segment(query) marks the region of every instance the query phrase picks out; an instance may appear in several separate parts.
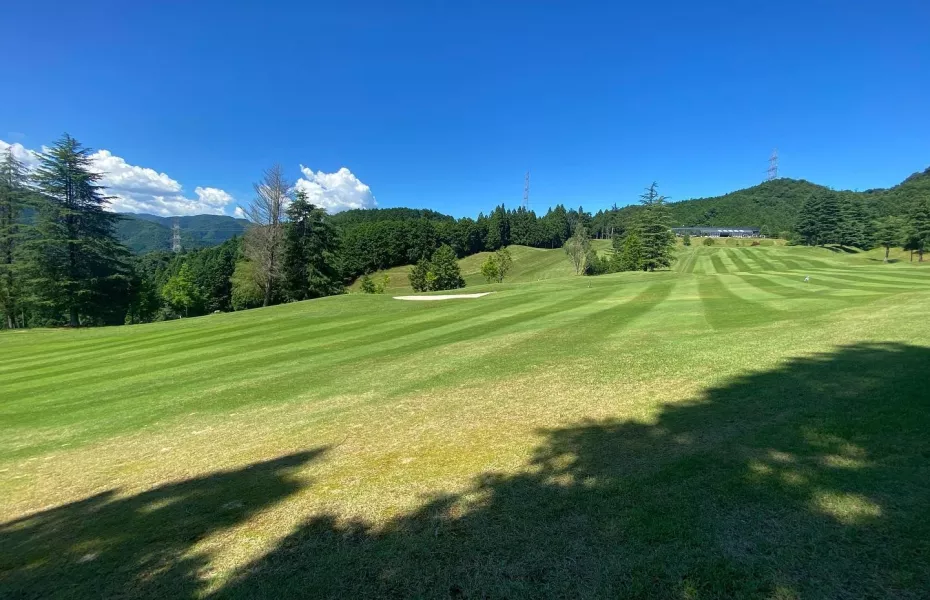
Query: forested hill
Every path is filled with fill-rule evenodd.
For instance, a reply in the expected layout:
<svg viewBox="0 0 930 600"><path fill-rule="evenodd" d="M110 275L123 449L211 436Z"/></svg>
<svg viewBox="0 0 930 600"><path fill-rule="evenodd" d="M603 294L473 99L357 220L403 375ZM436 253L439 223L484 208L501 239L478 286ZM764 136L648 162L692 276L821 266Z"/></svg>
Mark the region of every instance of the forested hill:
<svg viewBox="0 0 930 600"><path fill-rule="evenodd" d="M733 192L717 197L693 199L669 204L670 214L675 226L705 225L710 226L756 226L765 227L769 236L792 229L798 212L805 199L814 192L827 190L825 188L804 180L784 179L776 179L753 187Z"/></svg>
<svg viewBox="0 0 930 600"><path fill-rule="evenodd" d="M772 235L793 230L798 212L805 199L815 192L826 192L828 188L803 180L781 178L716 197L693 199L668 203L670 214L675 226L705 225L710 226L759 226L764 228ZM930 168L912 175L900 184L888 189L873 189L862 192L840 191L835 193L861 201L867 210L876 217L905 214L912 203L918 199L930 199ZM618 221L624 223L635 214L638 207L634 205L621 208L617 211Z"/></svg>
<svg viewBox="0 0 930 600"><path fill-rule="evenodd" d="M163 217L147 214L133 214L121 213L122 218L116 227L117 238L134 252L143 253L155 250L169 250L171 246L174 217ZM247 220L221 215L204 215L177 217L181 232L182 246L189 249L217 245L235 236L242 235L248 226Z"/></svg>

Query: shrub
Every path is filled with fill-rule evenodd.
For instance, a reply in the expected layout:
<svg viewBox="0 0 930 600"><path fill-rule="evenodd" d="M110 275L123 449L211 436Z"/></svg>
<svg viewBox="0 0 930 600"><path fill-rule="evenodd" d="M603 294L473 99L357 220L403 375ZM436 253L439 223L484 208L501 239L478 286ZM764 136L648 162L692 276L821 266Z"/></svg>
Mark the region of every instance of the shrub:
<svg viewBox="0 0 930 600"><path fill-rule="evenodd" d="M363 293L370 294L374 294L378 292L374 283L372 279L368 274L364 274L361 279L361 283L360 288Z"/></svg>
<svg viewBox="0 0 930 600"><path fill-rule="evenodd" d="M751 246L760 246L760 242L758 241L753 241L751 244Z"/></svg>
<svg viewBox="0 0 930 600"><path fill-rule="evenodd" d="M704 239L702 243L705 246L711 246L715 245L715 241L714 238L709 237Z"/></svg>
<svg viewBox="0 0 930 600"><path fill-rule="evenodd" d="M686 246L691 246L691 238L689 234L684 234L683 239L683 245Z"/></svg>

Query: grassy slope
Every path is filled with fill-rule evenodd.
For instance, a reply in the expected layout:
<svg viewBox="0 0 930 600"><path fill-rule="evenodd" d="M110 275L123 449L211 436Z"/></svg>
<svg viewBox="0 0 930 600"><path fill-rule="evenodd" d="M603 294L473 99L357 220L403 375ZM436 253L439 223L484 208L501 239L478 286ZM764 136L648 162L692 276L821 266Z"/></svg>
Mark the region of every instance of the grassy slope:
<svg viewBox="0 0 930 600"><path fill-rule="evenodd" d="M500 292L478 300L416 304L360 294L177 322L84 331L35 331L0 335L0 535L0 597L202 596L435 597L921 597L930 586L930 519L930 450L925 369L930 360L930 268L901 262L883 266L880 252L849 254L805 247L690 247L670 272L621 274L594 278L558 277L568 271L563 253L521 249L512 283L485 287Z"/></svg>

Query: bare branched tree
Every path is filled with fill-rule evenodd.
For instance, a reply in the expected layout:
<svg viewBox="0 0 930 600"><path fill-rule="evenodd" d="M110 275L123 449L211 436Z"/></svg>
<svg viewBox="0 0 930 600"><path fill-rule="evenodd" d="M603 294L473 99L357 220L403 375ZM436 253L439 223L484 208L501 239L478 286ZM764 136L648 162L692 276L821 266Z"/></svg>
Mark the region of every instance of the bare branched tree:
<svg viewBox="0 0 930 600"><path fill-rule="evenodd" d="M292 186L285 177L281 166L276 164L264 172L262 180L253 185L256 195L247 208L242 209L253 226L246 233L244 240L244 251L247 259L253 263L256 282L264 293L264 306L268 306L272 301L275 282L279 276L280 270L284 232L283 222Z"/></svg>

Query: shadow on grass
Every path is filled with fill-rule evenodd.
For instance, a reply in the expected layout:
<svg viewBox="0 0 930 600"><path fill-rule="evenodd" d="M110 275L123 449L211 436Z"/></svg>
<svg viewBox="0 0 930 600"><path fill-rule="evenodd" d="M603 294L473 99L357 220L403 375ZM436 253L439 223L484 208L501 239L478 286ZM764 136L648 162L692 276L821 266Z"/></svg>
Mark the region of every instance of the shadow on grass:
<svg viewBox="0 0 930 600"><path fill-rule="evenodd" d="M322 455L326 450L319 449L285 456L232 471L217 473L162 486L133 496L121 497L113 490L0 525L0 598L190 598L196 596L203 583L202 578L209 568L209 556L192 552L193 545L213 532L244 522L259 511L287 497L302 487L291 475L291 471Z"/></svg>
<svg viewBox="0 0 930 600"><path fill-rule="evenodd" d="M540 432L540 445L521 474L482 474L465 493L433 498L417 510L378 527L363 521L347 522L335 514L313 516L266 555L236 572L214 596L221 598L474 598L602 597L665 598L925 597L930 585L930 349L896 344L844 346L833 353L788 361L780 369L752 374L707 391L699 398L664 406L655 422L595 421ZM124 500L94 498L0 527L0 548L33 558L5 566L3 576L36 596L121 596L186 598L204 594L195 576L208 567L208 557L187 556L197 537L246 518L256 509L285 496L293 486L278 467L257 467L258 478L237 472L187 482ZM246 481L260 502L224 519L224 507ZM148 507L173 500L161 509L165 532L147 532ZM74 560L84 553L99 553L95 561ZM281 459L298 464L312 457Z"/></svg>

